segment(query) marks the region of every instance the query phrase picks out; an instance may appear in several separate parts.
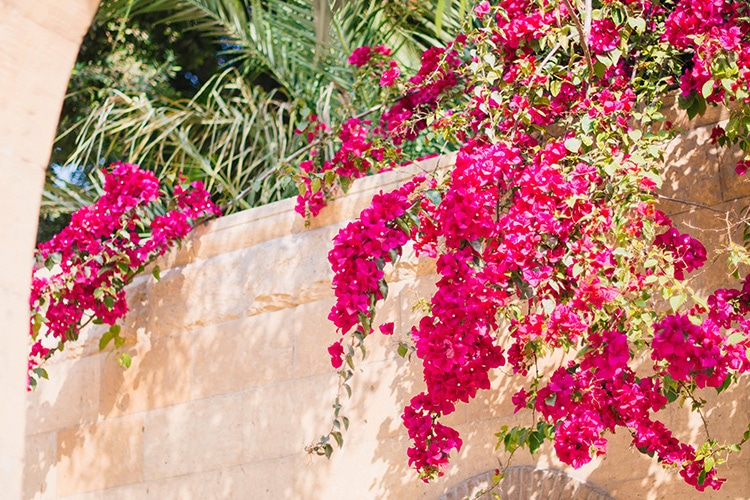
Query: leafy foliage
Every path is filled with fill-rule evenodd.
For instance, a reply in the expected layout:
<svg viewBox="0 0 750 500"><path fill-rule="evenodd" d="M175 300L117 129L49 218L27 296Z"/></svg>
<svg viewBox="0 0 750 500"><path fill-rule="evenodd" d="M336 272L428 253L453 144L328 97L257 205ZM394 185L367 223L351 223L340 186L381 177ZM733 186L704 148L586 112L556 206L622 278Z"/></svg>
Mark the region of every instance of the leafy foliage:
<svg viewBox="0 0 750 500"><path fill-rule="evenodd" d="M305 128L310 115L336 121L363 111L368 103L355 97L354 72L343 63L353 47L373 43L388 43L398 49L398 57L408 65L416 65L422 48L448 39L459 24L460 5L448 7L444 1L438 29L434 2L418 2L404 6L392 2L273 0L110 0L103 5L89 39L84 44L63 117L54 162L74 168L79 174L68 181L50 176L41 211L48 220L93 202L102 191L98 166L113 161L132 161L155 172L162 179L173 179L177 171L206 183L216 201L231 212L293 195L296 188L288 179L295 165L290 162L305 145L296 130ZM198 89L177 89L178 73L195 78ZM197 69L188 60L198 61Z"/></svg>

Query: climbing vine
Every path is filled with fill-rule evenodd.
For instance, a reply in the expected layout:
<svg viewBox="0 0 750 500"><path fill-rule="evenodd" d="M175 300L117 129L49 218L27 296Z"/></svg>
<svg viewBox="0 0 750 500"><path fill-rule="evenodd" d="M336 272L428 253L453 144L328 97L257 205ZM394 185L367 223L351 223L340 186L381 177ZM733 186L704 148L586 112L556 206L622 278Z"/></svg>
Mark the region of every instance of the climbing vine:
<svg viewBox="0 0 750 500"><path fill-rule="evenodd" d="M680 232L659 208L664 144L676 133L662 113L664 99L675 94L690 120L719 104L732 110L728 122L715 128L711 138L722 146L738 146L746 155L736 168L739 176L750 166L750 14L748 3L719 0L650 1L646 0L502 0L478 3L463 32L446 48L431 48L422 55L422 67L410 78L392 61L387 47L360 47L349 58L365 85L378 90L381 103L369 116L310 126L312 144L335 143L335 153L327 158L324 147L313 147L300 169L298 212L312 217L354 178L412 163L402 145L415 142L457 154L452 168L415 177L394 191L375 196L370 207L337 234L330 255L336 301L329 317L342 336L328 349L342 389L351 392L349 383L371 333L377 304L388 296L384 267L397 261L407 243L413 244L417 254L434 258L439 278L426 315L409 331L410 343L399 346L400 354L412 353L422 364L427 390L413 397L401 416L411 441L407 460L425 482L440 477L462 442L458 432L442 422L445 417L489 387L493 371L503 366L518 380L512 400L518 410L531 409L535 420L530 426L498 429L498 445L511 453L522 446L533 452L550 440L560 460L577 468L606 452L608 434L624 428L636 449L679 471L684 481L700 490L722 486L716 467L750 438L750 430L732 443L720 443L707 434L699 447L680 441L661 418L666 407L687 402L698 413L705 403L695 391L710 387L720 394L750 369L750 283L741 266L750 262L745 247L728 242L729 272L738 286L716 290L706 299L690 288L690 274L704 265L708 255L701 241ZM329 456L348 426L341 394L336 400L333 427L308 451ZM565 361L556 370L542 371L542 361L563 352ZM384 324L379 332L392 335L394 324Z"/></svg>

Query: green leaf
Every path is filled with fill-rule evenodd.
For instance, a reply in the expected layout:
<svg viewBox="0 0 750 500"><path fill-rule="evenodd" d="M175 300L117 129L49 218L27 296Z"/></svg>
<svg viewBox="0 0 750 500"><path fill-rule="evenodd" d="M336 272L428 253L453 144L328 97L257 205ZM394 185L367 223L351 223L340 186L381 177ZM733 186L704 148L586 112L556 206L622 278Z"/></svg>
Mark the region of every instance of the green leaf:
<svg viewBox="0 0 750 500"><path fill-rule="evenodd" d="M686 301L687 297L682 291L676 295L673 295L669 300L670 305L673 311L677 312L682 304Z"/></svg>
<svg viewBox="0 0 750 500"><path fill-rule="evenodd" d="M35 373L38 377L43 378L49 380L48 374L45 369L41 367L38 367L33 369L33 373Z"/></svg>
<svg viewBox="0 0 750 500"><path fill-rule="evenodd" d="M108 310L109 310L113 309L114 303L114 298L110 295L106 295L103 299L104 304Z"/></svg>
<svg viewBox="0 0 750 500"><path fill-rule="evenodd" d="M118 336L121 328L119 325L112 325L108 331L104 333L100 339L99 344L99 348L100 352L104 350L107 346L111 340Z"/></svg>
<svg viewBox="0 0 750 500"><path fill-rule="evenodd" d="M580 277L584 269L583 265L579 262L577 262L573 267L572 271L573 277Z"/></svg>
<svg viewBox="0 0 750 500"><path fill-rule="evenodd" d="M398 354L403 358L405 358L407 353L408 353L408 348L405 343L400 343L397 350Z"/></svg>
<svg viewBox="0 0 750 500"><path fill-rule="evenodd" d="M744 334L739 332L735 332L727 338L726 342L730 345L734 345L742 341L746 338Z"/></svg>
<svg viewBox="0 0 750 500"><path fill-rule="evenodd" d="M705 113L707 105L705 100L702 96L696 95L691 106L687 108L687 114L691 120L698 115L702 115Z"/></svg>
<svg viewBox="0 0 750 500"><path fill-rule="evenodd" d="M613 250L613 254L615 255L619 255L625 257L631 257L632 255L630 251L626 248L622 247L618 247Z"/></svg>
<svg viewBox="0 0 750 500"><path fill-rule="evenodd" d="M628 130L628 135L633 142L635 142L639 141L642 137L642 131L638 129L633 129L629 131Z"/></svg>
<svg viewBox="0 0 750 500"><path fill-rule="evenodd" d="M336 442L340 449L343 445L343 440L342 433L337 431L333 431L335 432L331 432L332 437L334 438Z"/></svg>
<svg viewBox="0 0 750 500"><path fill-rule="evenodd" d="M131 269L128 263L127 263L123 261L119 261L115 264L117 268L122 274L127 275L130 273Z"/></svg>
<svg viewBox="0 0 750 500"><path fill-rule="evenodd" d="M601 62L597 60L594 64L594 71L595 75L599 78L602 78L606 72L607 66Z"/></svg>
<svg viewBox="0 0 750 500"><path fill-rule="evenodd" d="M528 444L529 450L532 455L539 449L544 442L544 434L539 432L532 432L529 436L528 440Z"/></svg>
<svg viewBox="0 0 750 500"><path fill-rule="evenodd" d="M426 198L430 201L436 206L440 204L442 200L442 194L439 190L433 189L428 189L424 194Z"/></svg>
<svg viewBox="0 0 750 500"><path fill-rule="evenodd" d="M554 300L550 299L543 299L542 302L542 307L546 314L550 315L555 310L556 304Z"/></svg>
<svg viewBox="0 0 750 500"><path fill-rule="evenodd" d="M722 384L718 387L716 388L717 394L719 394L728 388L732 381L733 381L733 377L730 373L724 380Z"/></svg>
<svg viewBox="0 0 750 500"><path fill-rule="evenodd" d="M379 290L382 295L382 299L385 300L387 297L389 288L387 283L385 279L382 279L378 281L378 286Z"/></svg>
<svg viewBox="0 0 750 500"><path fill-rule="evenodd" d="M160 281L160 268L158 265L153 268L152 273L153 277L157 280L155 281Z"/></svg>
<svg viewBox="0 0 750 500"><path fill-rule="evenodd" d="M391 248L388 253L391 263L395 264L399 257L399 249L395 248Z"/></svg>
<svg viewBox="0 0 750 500"><path fill-rule="evenodd" d="M550 84L550 92L553 97L556 97L559 93L561 89L562 84L561 81L557 80L553 80Z"/></svg>
<svg viewBox="0 0 750 500"><path fill-rule="evenodd" d="M713 79L708 79L710 80L706 81L702 87L701 93L704 98L708 98L713 92L713 88L715 83Z"/></svg>
<svg viewBox="0 0 750 500"><path fill-rule="evenodd" d="M126 369L130 368L132 361L130 354L126 353L122 353L119 359L118 360L118 364Z"/></svg>
<svg viewBox="0 0 750 500"><path fill-rule="evenodd" d="M578 138L572 137L565 140L564 145L567 150L573 153L577 153L578 152L580 148L582 143L581 142Z"/></svg>
<svg viewBox="0 0 750 500"><path fill-rule="evenodd" d="M644 18L640 17L628 17L628 23L637 33L641 34L645 32L646 28L646 22Z"/></svg>
<svg viewBox="0 0 750 500"><path fill-rule="evenodd" d="M438 0L435 13L435 34L436 38L439 38L442 30L443 18L446 5L446 0Z"/></svg>

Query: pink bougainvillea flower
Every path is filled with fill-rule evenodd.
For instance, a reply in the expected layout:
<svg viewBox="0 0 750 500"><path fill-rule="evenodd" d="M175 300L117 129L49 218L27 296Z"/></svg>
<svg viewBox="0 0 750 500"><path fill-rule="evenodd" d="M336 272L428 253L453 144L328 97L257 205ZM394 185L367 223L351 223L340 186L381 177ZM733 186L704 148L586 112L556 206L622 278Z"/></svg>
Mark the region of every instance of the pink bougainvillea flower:
<svg viewBox="0 0 750 500"><path fill-rule="evenodd" d="M400 75L400 69L395 61L390 61L390 68L383 73L380 80L379 85L385 87L389 87L393 85L396 80Z"/></svg>
<svg viewBox="0 0 750 500"><path fill-rule="evenodd" d="M349 58L348 61L349 64L359 67L363 67L370 61L372 49L368 46L356 48Z"/></svg>
<svg viewBox="0 0 750 500"><path fill-rule="evenodd" d="M331 358L331 363L334 369L338 369L343 365L343 361L342 357L344 352L342 344L342 340L340 340L329 346L328 351Z"/></svg>
<svg viewBox="0 0 750 500"><path fill-rule="evenodd" d="M474 11L478 19L480 20L490 12L490 4L488 0L483 0L475 7Z"/></svg>
<svg viewBox="0 0 750 500"><path fill-rule="evenodd" d="M387 322L389 323L385 323L379 327L380 332L385 335L393 335L394 331L394 323L392 322Z"/></svg>

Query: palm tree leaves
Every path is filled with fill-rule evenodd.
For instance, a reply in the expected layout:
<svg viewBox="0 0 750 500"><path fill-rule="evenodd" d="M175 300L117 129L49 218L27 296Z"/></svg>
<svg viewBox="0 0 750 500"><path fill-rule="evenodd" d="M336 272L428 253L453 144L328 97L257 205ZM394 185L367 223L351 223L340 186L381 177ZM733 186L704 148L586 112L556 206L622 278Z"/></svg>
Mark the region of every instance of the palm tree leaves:
<svg viewBox="0 0 750 500"><path fill-rule="evenodd" d="M275 92L268 93L259 87L249 85L236 69L230 68L209 81L192 100L153 100L145 94L128 95L112 89L101 104L94 109L80 126L77 140L78 148L70 155L69 164L96 165L102 160L124 159L154 171L159 178L173 178L178 175L203 179L211 192L216 193L220 203L228 204L232 200L231 209L246 208L282 198L290 186L280 174L279 167L286 156L302 146L302 139L293 133L296 121L293 115L294 103L278 99ZM254 187L237 199L244 186ZM92 182L97 189L98 182L94 175Z"/></svg>
<svg viewBox="0 0 750 500"><path fill-rule="evenodd" d="M67 199L65 184L49 182L42 209L48 214L69 212L88 200L99 189L97 167L114 160L130 161L154 171L160 178L171 178L180 172L192 178L202 178L218 200L232 210L250 207L295 194L293 185L284 174L288 160L306 144L295 132L297 122L313 111L327 123L363 111L352 106L354 71L345 62L352 50L363 45L387 44L403 67L418 67L422 50L431 45L440 45L458 30L465 1L440 0L395 2L384 0L108 0L102 6L99 17L125 29L131 16L162 14L161 23L181 23L215 41L218 55L225 63L224 69L204 84L193 99L173 99L147 92L124 92L114 88L99 89L100 97L89 113L59 134L68 148L75 136L73 151L65 152L66 162L90 173L91 185L86 189L71 189ZM262 79L275 90L265 91L257 83Z"/></svg>

